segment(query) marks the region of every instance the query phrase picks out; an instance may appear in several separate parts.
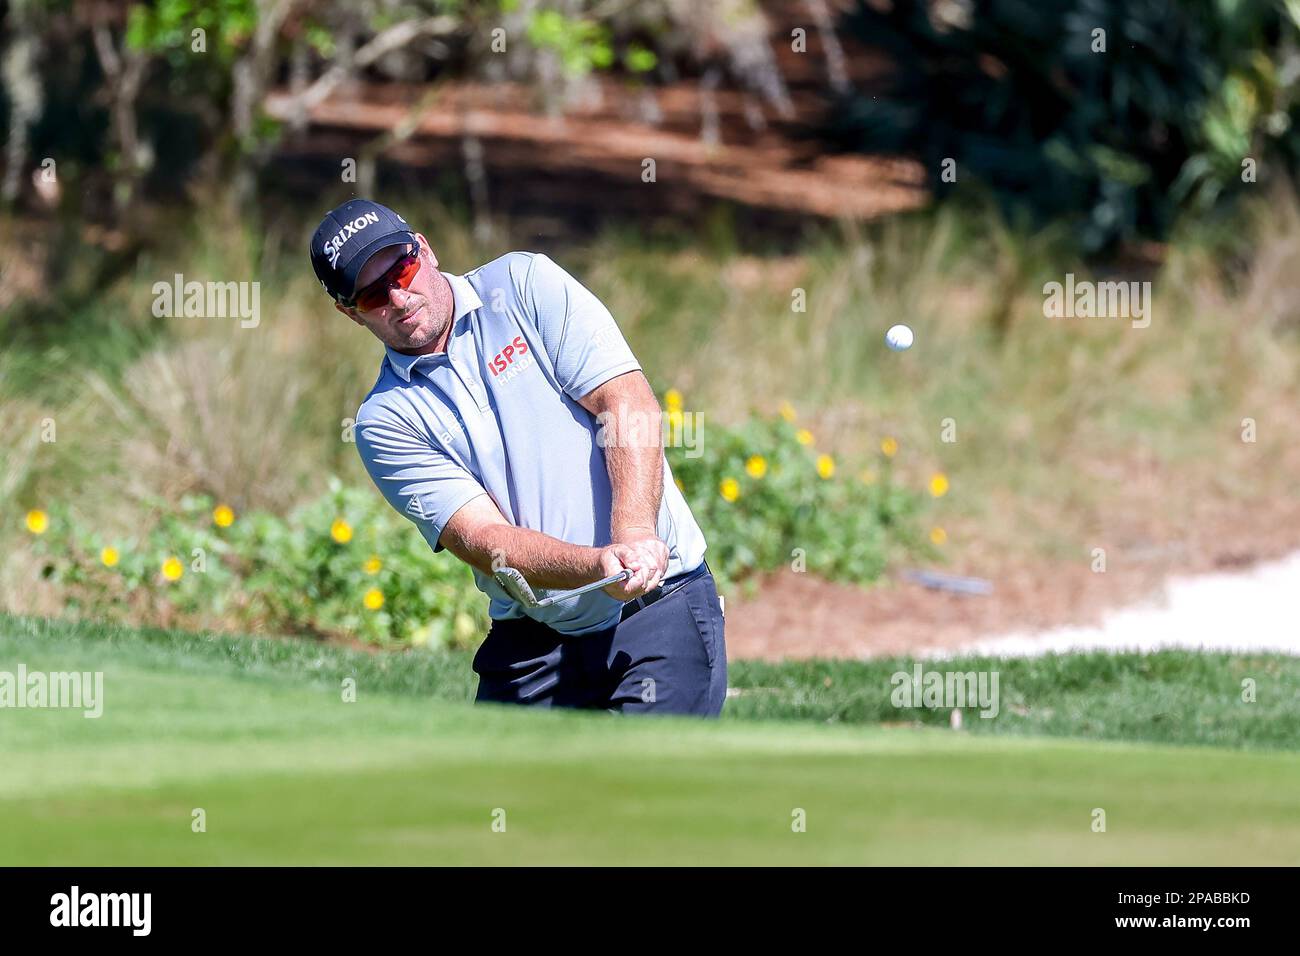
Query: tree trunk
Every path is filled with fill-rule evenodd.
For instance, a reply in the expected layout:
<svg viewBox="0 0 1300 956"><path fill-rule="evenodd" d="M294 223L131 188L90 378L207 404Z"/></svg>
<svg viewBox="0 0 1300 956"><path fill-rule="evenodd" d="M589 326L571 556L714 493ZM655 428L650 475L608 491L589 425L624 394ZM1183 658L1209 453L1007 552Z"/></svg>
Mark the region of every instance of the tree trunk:
<svg viewBox="0 0 1300 956"><path fill-rule="evenodd" d="M0 186L0 197L6 205L12 205L17 198L23 181L22 175L28 160L30 126L42 110L43 92L36 64L40 51L40 34L31 11L31 3L15 0L8 15L13 36L5 49L2 67L3 85L9 105L9 126L5 149L5 169L3 182Z"/></svg>

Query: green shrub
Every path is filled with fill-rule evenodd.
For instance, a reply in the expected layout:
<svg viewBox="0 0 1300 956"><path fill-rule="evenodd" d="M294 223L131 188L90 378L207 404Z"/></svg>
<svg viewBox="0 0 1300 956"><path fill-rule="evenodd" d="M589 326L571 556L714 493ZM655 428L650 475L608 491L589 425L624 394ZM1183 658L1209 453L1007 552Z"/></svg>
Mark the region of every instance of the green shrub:
<svg viewBox="0 0 1300 956"><path fill-rule="evenodd" d="M253 514L234 537L240 553L248 556L246 581L255 614L269 620L294 623L320 633L352 635L373 643L400 642L436 646L466 646L487 631L486 600L477 588L469 568L448 555L435 555L420 535L371 488L346 487L333 478L328 493L294 512L287 521L268 514Z"/></svg>
<svg viewBox="0 0 1300 956"><path fill-rule="evenodd" d="M58 582L70 610L100 619L173 626L220 626L356 638L378 646L472 647L487 629L487 599L476 587L471 570L449 554L435 555L420 534L371 487L347 487L335 477L327 492L283 517L265 512L240 514L204 495L187 496L178 503L151 502L159 517L137 536L117 542L86 526L73 509L57 504L29 525L38 540L46 577ZM752 418L738 429L709 424L700 455L669 443L674 473L710 543L710 566L724 588L750 574L802 561L807 570L826 577L866 583L879 577L892 554L922 547L914 519L922 497L893 484L887 457L871 474L844 475L829 457L812 451L811 437L783 418ZM680 411L679 398L670 395L670 439Z"/></svg>
<svg viewBox="0 0 1300 956"><path fill-rule="evenodd" d="M420 536L371 489L345 487L334 478L327 493L284 517L261 512L238 516L204 496L187 496L137 539L110 543L85 526L66 508L53 507L39 545L47 561L45 573L63 586L66 604L75 611L106 619L131 619L160 624L191 623L352 637L378 645L468 646L486 631L486 603L466 566L447 556L435 556Z"/></svg>
<svg viewBox="0 0 1300 956"><path fill-rule="evenodd" d="M832 114L830 136L846 148L887 153L907 152L920 159L939 195L974 180L991 189L1003 207L1074 227L1081 246L1092 251L1124 239L1165 235L1183 204L1206 208L1223 195L1243 192L1243 160L1254 159L1261 170L1288 170L1300 159L1299 73L1292 66L1300 35L1300 6L1263 0L1071 0L1037 4L1008 0L978 0L968 3L860 3L844 18L847 32L889 58L880 83L848 95Z"/></svg>
<svg viewBox="0 0 1300 956"><path fill-rule="evenodd" d="M792 411L781 417L752 417L744 425L734 428L704 424L702 454L697 455L675 440L674 398L669 396L668 454L671 467L709 543L708 557L711 570L724 588L754 571L796 565L828 579L867 583L878 579L892 556L925 549L916 518L922 496L894 484L890 457L883 456L878 466L849 474L831 456L814 451L812 434L794 424Z"/></svg>

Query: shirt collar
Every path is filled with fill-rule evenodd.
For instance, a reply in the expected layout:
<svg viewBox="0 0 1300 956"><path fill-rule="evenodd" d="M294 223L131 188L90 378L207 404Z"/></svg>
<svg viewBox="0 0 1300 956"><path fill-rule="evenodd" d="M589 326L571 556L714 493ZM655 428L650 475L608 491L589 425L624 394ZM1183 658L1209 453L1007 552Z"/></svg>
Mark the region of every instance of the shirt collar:
<svg viewBox="0 0 1300 956"><path fill-rule="evenodd" d="M452 333L464 317L482 307L483 303L466 277L443 272L441 273L450 285L453 295ZM422 359L435 357L444 353L431 353L427 355L407 355L385 346L387 361L401 379L407 382L411 381L411 374L415 367ZM452 341L449 335L448 349Z"/></svg>

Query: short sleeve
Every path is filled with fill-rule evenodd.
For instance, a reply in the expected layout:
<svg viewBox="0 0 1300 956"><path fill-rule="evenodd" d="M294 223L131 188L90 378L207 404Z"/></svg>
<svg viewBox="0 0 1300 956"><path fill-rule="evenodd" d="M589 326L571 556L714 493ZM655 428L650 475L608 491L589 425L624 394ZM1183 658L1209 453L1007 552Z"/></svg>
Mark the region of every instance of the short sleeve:
<svg viewBox="0 0 1300 956"><path fill-rule="evenodd" d="M641 368L611 314L595 295L544 254L533 255L527 300L543 344L551 360L557 379L565 393L577 401L610 379Z"/></svg>
<svg viewBox="0 0 1300 956"><path fill-rule="evenodd" d="M413 521L435 552L442 550L439 539L448 521L464 504L487 492L471 474L443 452L398 423L370 420L358 422L355 429L356 444L363 463L373 482L393 508Z"/></svg>

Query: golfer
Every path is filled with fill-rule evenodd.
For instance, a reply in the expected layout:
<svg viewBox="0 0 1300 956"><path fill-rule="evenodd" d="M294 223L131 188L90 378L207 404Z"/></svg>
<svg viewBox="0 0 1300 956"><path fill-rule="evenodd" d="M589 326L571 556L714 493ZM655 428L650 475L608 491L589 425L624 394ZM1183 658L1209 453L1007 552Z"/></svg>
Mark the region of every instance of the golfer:
<svg viewBox="0 0 1300 956"><path fill-rule="evenodd" d="M724 622L715 583L704 560L706 541L673 479L662 449L661 412L652 390L609 312L594 295L544 254L511 252L463 275L441 272L430 243L387 206L353 199L328 213L311 240L312 268L338 309L386 345L378 380L356 414L357 449L371 478L391 505L414 522L435 552L445 549L472 567L478 588L490 598L491 627L474 660L478 701L706 716L719 715L727 689ZM495 582L493 570L517 568L537 595L572 589L627 570L628 579L542 607L523 607Z"/></svg>

